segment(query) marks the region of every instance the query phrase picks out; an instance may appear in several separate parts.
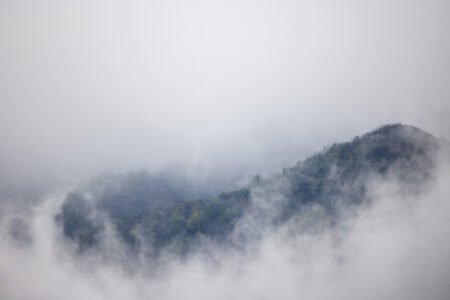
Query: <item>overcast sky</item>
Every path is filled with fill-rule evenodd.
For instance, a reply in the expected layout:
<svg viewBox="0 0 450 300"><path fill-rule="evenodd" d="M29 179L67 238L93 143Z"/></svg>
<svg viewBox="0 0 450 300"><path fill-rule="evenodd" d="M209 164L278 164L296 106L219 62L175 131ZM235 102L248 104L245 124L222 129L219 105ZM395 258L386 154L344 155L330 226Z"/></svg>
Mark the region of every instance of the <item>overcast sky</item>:
<svg viewBox="0 0 450 300"><path fill-rule="evenodd" d="M127 171L140 168L155 170L178 163L188 168L232 173L236 170L270 171L305 157L329 143L343 141L385 123L400 122L418 126L436 135L450 136L450 2L446 0L316 1L216 0L116 1L42 1L0 0L0 178L3 182L48 177L90 176L102 171Z"/></svg>

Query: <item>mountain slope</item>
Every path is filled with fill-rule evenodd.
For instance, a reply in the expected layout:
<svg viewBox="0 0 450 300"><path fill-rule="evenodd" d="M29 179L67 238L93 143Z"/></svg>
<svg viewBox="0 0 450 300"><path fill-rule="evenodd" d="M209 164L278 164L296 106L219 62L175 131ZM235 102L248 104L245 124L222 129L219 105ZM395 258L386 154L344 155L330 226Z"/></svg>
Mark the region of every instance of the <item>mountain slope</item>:
<svg viewBox="0 0 450 300"><path fill-rule="evenodd" d="M145 255L153 257L159 255L163 249L183 254L205 240L220 242L232 242L227 238L236 228L236 224L248 216L260 220L259 225L281 226L312 205L321 207L325 213L327 222L331 224L338 221L341 208L357 206L370 201L366 184L368 179L376 177L396 179L403 185L414 186L418 191L431 175L436 163L436 155L442 143L432 135L412 126L394 124L381 127L349 142L334 144L309 158L267 179L256 176L248 186L240 190L223 193L214 198L199 200L188 199L192 194L188 187L184 187L186 195L179 186L144 174L140 177L133 176L126 178L121 186L107 186L106 191L100 194L88 190L68 195L56 219L65 235L76 243L80 251L90 248L101 248L101 242L106 224L110 221L131 254L145 251ZM244 242L247 233L241 229ZM98 186L96 190L103 188Z"/></svg>

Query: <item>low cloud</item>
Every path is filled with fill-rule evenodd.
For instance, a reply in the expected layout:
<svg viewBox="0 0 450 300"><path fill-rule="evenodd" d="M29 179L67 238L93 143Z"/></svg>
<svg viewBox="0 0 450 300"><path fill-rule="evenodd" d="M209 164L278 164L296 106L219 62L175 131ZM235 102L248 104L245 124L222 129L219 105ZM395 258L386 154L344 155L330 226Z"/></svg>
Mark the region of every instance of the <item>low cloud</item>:
<svg viewBox="0 0 450 300"><path fill-rule="evenodd" d="M297 230L298 222L290 222L280 227L268 227L258 239L246 241L242 250L221 249L218 245L204 245L208 249L182 259L168 255L155 264L130 265L124 268L123 262L104 259L96 253L77 254L72 245L63 238L53 219L67 192L55 193L49 196L28 215L3 214L0 253L0 297L6 299L146 299L150 298L161 299L342 299L356 298L363 299L447 299L450 292L450 248L448 240L450 233L450 204L448 200L450 173L448 162L442 162L433 174L433 180L419 192L405 193L405 185L391 180L373 180L367 182L369 196L373 199L370 205L356 209L334 226L324 226L317 230ZM238 224L236 228L261 224L249 217L246 224ZM32 237L26 243L17 242L21 235ZM118 241L114 236L109 236L110 242ZM27 232L18 235L17 230ZM16 231L11 231L11 226L16 227Z"/></svg>

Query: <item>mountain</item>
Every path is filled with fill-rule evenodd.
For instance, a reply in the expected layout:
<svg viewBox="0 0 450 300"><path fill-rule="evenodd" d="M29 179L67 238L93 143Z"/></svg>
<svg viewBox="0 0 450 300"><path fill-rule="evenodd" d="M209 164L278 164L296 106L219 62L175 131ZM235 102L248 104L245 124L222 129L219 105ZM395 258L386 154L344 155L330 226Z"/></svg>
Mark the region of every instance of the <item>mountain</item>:
<svg viewBox="0 0 450 300"><path fill-rule="evenodd" d="M266 226L280 226L301 218L306 228L309 221L303 212L314 207L323 213L320 221L316 216L312 222L322 222L328 226L336 224L346 211L371 202L367 184L369 179L380 178L398 181L402 185L415 188L412 192L418 192L430 178L437 163L437 153L445 144L432 135L412 126L394 124L386 125L347 142L334 144L304 160L266 179L257 176L243 189L222 193L215 197L202 197L202 193L195 193L186 181L175 181L141 172L106 180L97 180L88 188L68 194L56 219L64 235L75 244L80 252L90 249L101 250L106 228L111 224L129 253L143 253L148 257L158 257L164 250L179 254L185 254L205 241L237 245L245 241ZM251 217L256 226L235 227Z"/></svg>

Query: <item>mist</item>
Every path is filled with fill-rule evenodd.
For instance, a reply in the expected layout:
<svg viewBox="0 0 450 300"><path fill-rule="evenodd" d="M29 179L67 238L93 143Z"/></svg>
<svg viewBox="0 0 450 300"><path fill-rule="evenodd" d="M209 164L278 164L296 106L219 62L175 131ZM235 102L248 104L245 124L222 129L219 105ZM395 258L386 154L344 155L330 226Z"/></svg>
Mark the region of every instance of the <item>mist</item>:
<svg viewBox="0 0 450 300"><path fill-rule="evenodd" d="M25 182L41 185L56 181L60 183L97 175L102 172L126 172L144 168L155 172L175 167L194 176L226 178L235 182L255 173L268 174L307 156L326 144L347 139L385 123L400 122L417 126L438 135L449 136L449 79L449 5L447 1L324 1L317 3L310 1L226 1L173 1L76 1L0 1L0 143L1 180L6 187Z"/></svg>
<svg viewBox="0 0 450 300"><path fill-rule="evenodd" d="M441 154L428 181L420 186L399 181L396 176L362 178L371 201L359 207L339 206L340 219L329 221L320 207L310 206L284 225L274 226L272 221L284 196L249 186L253 205L227 237L236 247L205 240L184 258L165 251L156 261L142 255L131 258L112 221L105 218L99 248L82 252L63 234L57 220L64 202L73 191L88 198L118 188L117 194L134 189L132 178L172 179L177 199L210 197L248 185L254 175L270 176L336 142L343 142L386 123L412 124L441 138L443 144L450 136L450 2L441 0L321 1L216 0L112 1L0 0L0 299L304 299L448 299L450 292L449 158Z"/></svg>
<svg viewBox="0 0 450 300"><path fill-rule="evenodd" d="M432 179L418 192L413 187L389 178L373 178L366 181L372 202L359 208L341 207L347 214L336 226L329 227L320 222L320 212L314 209L304 211L299 219L315 219L313 228L305 226L295 219L281 227L262 227L261 219L250 213L235 228L235 234L252 227L263 228L261 238L247 238L243 249L235 250L223 248L216 244L204 244L202 249L183 259L169 254L156 263L123 264L124 261L107 259L95 252L79 254L57 228L54 218L67 190L54 191L29 212L4 210L1 218L0 275L0 296L6 299L99 299L205 299L209 298L222 299L344 299L353 298L376 299L447 299L449 292L450 265L448 237L450 233L448 193L450 174L449 161L446 157L433 172ZM118 257L122 255L117 237L110 232L105 239L114 255Z"/></svg>

